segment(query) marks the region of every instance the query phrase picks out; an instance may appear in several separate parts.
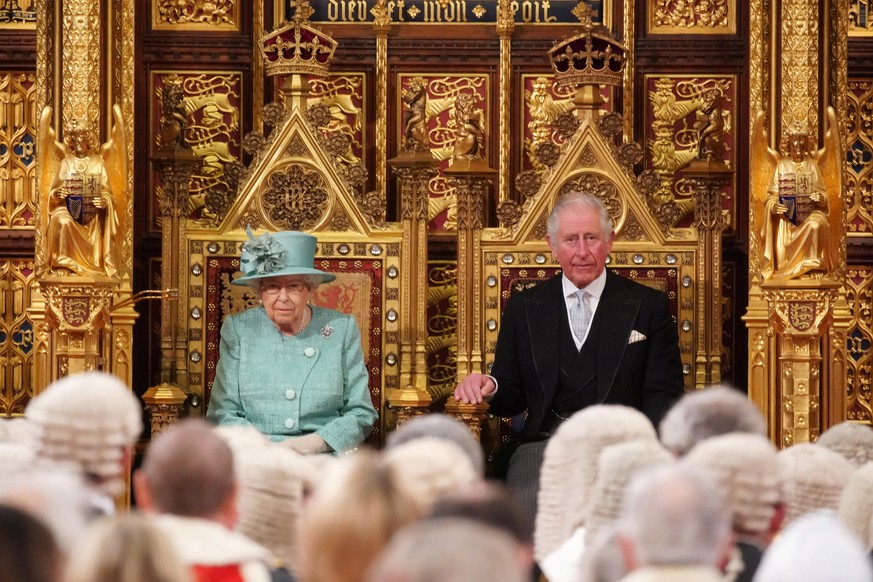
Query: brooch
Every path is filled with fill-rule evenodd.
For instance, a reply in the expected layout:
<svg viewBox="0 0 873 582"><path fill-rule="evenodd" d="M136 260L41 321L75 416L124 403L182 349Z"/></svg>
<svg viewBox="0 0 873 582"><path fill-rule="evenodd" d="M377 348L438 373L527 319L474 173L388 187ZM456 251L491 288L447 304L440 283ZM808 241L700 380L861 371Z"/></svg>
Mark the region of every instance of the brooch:
<svg viewBox="0 0 873 582"><path fill-rule="evenodd" d="M334 330L328 323L321 328L320 332L322 336L326 339L330 339L334 331Z"/></svg>

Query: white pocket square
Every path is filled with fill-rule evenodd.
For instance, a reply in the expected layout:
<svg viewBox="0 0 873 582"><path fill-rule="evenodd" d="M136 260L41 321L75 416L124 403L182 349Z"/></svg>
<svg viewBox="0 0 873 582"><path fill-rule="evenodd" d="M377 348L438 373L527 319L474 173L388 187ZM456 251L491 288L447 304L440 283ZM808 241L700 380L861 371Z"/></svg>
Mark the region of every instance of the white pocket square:
<svg viewBox="0 0 873 582"><path fill-rule="evenodd" d="M628 341L628 344L639 342L647 339L647 336L636 330L633 330L630 334Z"/></svg>

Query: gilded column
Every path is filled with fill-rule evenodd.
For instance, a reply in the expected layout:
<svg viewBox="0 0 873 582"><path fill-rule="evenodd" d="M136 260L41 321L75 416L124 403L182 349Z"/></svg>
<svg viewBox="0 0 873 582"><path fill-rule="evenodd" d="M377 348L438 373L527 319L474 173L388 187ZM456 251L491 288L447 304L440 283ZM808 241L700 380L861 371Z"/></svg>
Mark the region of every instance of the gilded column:
<svg viewBox="0 0 873 582"><path fill-rule="evenodd" d="M38 139L38 193L35 264L39 289L30 308L35 328L34 389L36 393L57 377L92 369L110 371L130 385L132 378L132 328L137 315L131 304L133 185L133 140L124 121L134 119L134 32L135 0L40 0L37 6L38 70L38 102L42 106ZM79 243L70 246L70 232Z"/></svg>
<svg viewBox="0 0 873 582"><path fill-rule="evenodd" d="M100 108L101 94L98 88L102 86L101 79L101 0L64 0L61 4L61 19L57 32L61 42L62 113L61 117L65 126L74 119L84 120L90 127L100 128Z"/></svg>
<svg viewBox="0 0 873 582"><path fill-rule="evenodd" d="M708 257L707 261L699 261L696 268L698 321L707 322L707 325L698 326L697 351L695 358L695 385L699 388L720 382L722 335L721 250L722 233L727 224L721 208L722 190L729 183L733 173L722 160L712 161L696 160L687 167L685 174L694 188L695 212L694 226L698 233L698 257Z"/></svg>
<svg viewBox="0 0 873 582"><path fill-rule="evenodd" d="M498 0L497 31L500 41L500 51L499 80L500 102L504 104L511 104L511 94L512 72L511 66L512 46L512 37L515 25L511 2L507 0ZM511 121L510 117L511 107L505 106L499 108L499 144L498 167L498 203L510 200L510 183Z"/></svg>
<svg viewBox="0 0 873 582"><path fill-rule="evenodd" d="M376 148L375 171L375 190L384 197L386 192L387 174L387 117L388 63L388 38L391 27L391 21L387 6L387 0L379 0L371 10L374 17L374 30L376 34L376 96L376 123L375 132Z"/></svg>
<svg viewBox="0 0 873 582"><path fill-rule="evenodd" d="M804 123L811 128L818 127L819 109L819 66L823 47L819 44L819 4L817 0L782 0L782 6L779 32L781 55L779 62L779 79L782 127L786 128L797 122Z"/></svg>

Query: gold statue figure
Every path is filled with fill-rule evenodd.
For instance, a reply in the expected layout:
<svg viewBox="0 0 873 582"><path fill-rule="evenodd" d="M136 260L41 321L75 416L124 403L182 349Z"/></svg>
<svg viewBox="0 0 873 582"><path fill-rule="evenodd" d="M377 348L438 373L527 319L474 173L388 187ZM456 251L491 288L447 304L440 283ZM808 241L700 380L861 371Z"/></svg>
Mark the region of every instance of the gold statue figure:
<svg viewBox="0 0 873 582"><path fill-rule="evenodd" d="M120 266L120 239L124 230L122 222L127 201L125 143L120 106L113 107L114 122L111 139L101 147L98 155L94 149L91 131L75 119L66 126L63 145L56 140L56 134L51 125L52 112L50 106L44 109L40 118L38 147L41 157L40 207L48 212L47 222L43 223L43 244L45 263L41 268L57 274L97 275L117 276Z"/></svg>
<svg viewBox="0 0 873 582"><path fill-rule="evenodd" d="M406 107L403 114L403 125L404 129L403 142L403 150L410 152L429 151L430 145L426 125L426 116L427 98L426 83L422 77L415 77L410 82L407 88L403 90L402 98Z"/></svg>
<svg viewBox="0 0 873 582"><path fill-rule="evenodd" d="M696 121L694 127L698 134L698 159L711 162L724 161L725 153L724 135L725 131L725 116L721 101L722 95L718 89L709 89L704 96L703 103L696 113Z"/></svg>
<svg viewBox="0 0 873 582"><path fill-rule="evenodd" d="M756 208L756 223L754 227L757 238L759 255L757 261L762 279L824 278L832 276L837 265L836 254L840 228L839 211L841 185L840 146L837 123L833 109L828 108L828 125L823 148L817 151L809 130L798 124L792 124L785 136L785 154L781 156L768 146L763 113L759 113L754 126L752 140L752 187Z"/></svg>
<svg viewBox="0 0 873 582"><path fill-rule="evenodd" d="M474 94L462 92L458 94L455 102L453 115L456 131L456 138L454 143L452 159L481 159L483 142L483 115L481 109L476 106Z"/></svg>

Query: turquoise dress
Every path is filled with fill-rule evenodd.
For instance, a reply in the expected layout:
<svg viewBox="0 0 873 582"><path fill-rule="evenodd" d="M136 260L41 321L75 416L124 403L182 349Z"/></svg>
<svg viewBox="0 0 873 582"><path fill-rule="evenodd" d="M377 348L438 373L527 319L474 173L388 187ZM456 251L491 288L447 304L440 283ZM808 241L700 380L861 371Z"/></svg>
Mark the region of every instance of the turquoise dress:
<svg viewBox="0 0 873 582"><path fill-rule="evenodd" d="M226 318L221 329L220 355L206 417L215 424L251 425L276 442L316 432L336 452L347 451L359 445L366 438L378 416L372 403L368 387L368 374L364 361L359 330L353 317L334 310L312 306L312 320L299 335L284 336L267 316L262 306Z"/></svg>

